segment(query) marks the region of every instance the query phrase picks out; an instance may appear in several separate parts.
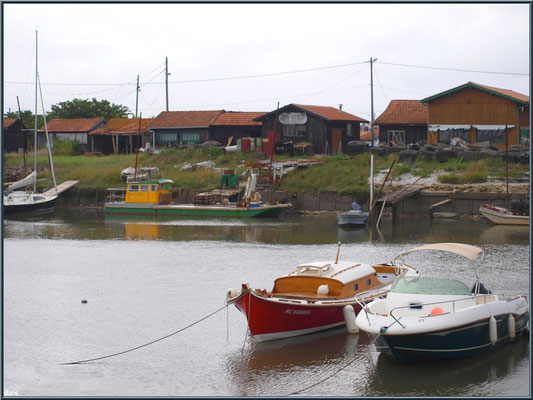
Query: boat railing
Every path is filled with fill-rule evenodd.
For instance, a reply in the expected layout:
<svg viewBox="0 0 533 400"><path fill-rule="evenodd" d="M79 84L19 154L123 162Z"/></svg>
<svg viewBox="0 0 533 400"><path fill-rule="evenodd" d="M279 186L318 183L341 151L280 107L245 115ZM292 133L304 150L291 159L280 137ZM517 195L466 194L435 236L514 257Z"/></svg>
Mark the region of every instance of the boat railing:
<svg viewBox="0 0 533 400"><path fill-rule="evenodd" d="M480 296L470 297L466 297L458 299L454 299L441 301L428 303L411 304L409 305L396 307L390 310L389 315L401 326L404 328L406 327L400 322L401 316L397 318L394 314L395 311L409 309L413 309L422 310L424 307L438 305L451 304L451 309L447 311L443 311L437 314L433 315L431 313L426 315L420 315L419 318L425 318L429 316L435 316L447 314L456 312L456 310L461 308L456 306L458 302L459 303L469 301L471 302L474 301L476 305L485 304L497 300L498 296L493 294L485 294ZM373 314L369 309L368 311Z"/></svg>
<svg viewBox="0 0 533 400"><path fill-rule="evenodd" d="M106 202L113 203L123 202L125 201L126 193L126 188L124 187L122 188L108 188L107 191Z"/></svg>

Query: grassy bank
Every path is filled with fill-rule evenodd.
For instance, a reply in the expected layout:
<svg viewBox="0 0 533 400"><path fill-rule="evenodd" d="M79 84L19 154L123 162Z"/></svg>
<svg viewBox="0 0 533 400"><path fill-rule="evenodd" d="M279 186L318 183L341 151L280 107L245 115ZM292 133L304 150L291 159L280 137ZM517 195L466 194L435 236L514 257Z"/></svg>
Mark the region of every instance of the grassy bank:
<svg viewBox="0 0 533 400"><path fill-rule="evenodd" d="M362 199L367 197L369 192L368 182L370 161L370 153L353 156L340 155L327 157L324 164L292 171L283 180L279 189L292 192L336 192L355 195ZM257 161L257 156L251 153L235 153L223 154L218 148L208 149L164 150L158 155L139 154L138 167L159 167L162 177L174 180L174 188L186 188L206 190L218 188L220 176L217 170L180 170L184 163L194 163L210 160L215 163L216 168L237 168L238 174L245 170L243 163ZM111 187L124 186L120 173L125 168L135 166L135 155L100 156L80 155L76 156L59 154L54 156L54 166L58 183L67 180L79 180L79 187L105 189ZM465 184L486 182L490 177L505 178L506 171L505 163L491 159L467 162L455 158L443 163L432 162L419 157L414 166L397 163L392 173L395 178L407 173L417 176L427 177L436 171L440 171L438 179L440 183ZM46 166L47 170L39 173L39 187L51 187L51 178L46 151L42 150L38 155L38 166ZM384 157L374 156L375 174L380 170L388 169L397 155L393 154ZM4 156L4 167L23 166L23 156L11 153ZM519 178L530 169L528 165L510 164L509 169L509 178ZM27 162L29 166L33 167L33 160L30 156ZM276 156L276 160L282 160L282 156Z"/></svg>

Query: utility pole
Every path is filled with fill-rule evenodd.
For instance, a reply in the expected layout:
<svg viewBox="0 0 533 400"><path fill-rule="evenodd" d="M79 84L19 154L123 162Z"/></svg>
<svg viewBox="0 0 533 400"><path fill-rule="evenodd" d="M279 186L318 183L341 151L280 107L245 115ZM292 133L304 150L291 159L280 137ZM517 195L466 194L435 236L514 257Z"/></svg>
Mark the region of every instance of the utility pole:
<svg viewBox="0 0 533 400"><path fill-rule="evenodd" d="M170 74L168 71L168 57L166 57L165 60L165 77L166 95L166 111L169 111L169 105L168 88L168 77Z"/></svg>
<svg viewBox="0 0 533 400"><path fill-rule="evenodd" d="M371 98L371 141L373 137L372 137L374 130L374 113L373 92L373 62L377 60L375 57L374 60L371 56L370 61L370 78Z"/></svg>
<svg viewBox="0 0 533 400"><path fill-rule="evenodd" d="M137 79L136 96L136 105L135 118L137 118L138 110L138 97L140 89L139 82L139 75L137 75Z"/></svg>

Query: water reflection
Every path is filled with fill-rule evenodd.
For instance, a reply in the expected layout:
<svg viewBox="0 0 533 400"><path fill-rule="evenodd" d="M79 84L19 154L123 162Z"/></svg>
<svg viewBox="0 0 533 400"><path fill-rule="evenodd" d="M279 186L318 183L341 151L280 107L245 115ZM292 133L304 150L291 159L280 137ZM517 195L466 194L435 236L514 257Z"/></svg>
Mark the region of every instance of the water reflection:
<svg viewBox="0 0 533 400"><path fill-rule="evenodd" d="M466 388L473 395L490 395L490 384L499 381L512 373L518 363L529 360L529 339L521 336L516 342L479 357L436 362L422 362L410 365L398 365L389 355L379 354L374 374L368 385L367 390L374 395L381 396L388 396L392 395L401 396L450 396L464 394ZM508 396L519 395L509 390Z"/></svg>
<svg viewBox="0 0 533 400"><path fill-rule="evenodd" d="M171 240L175 241L208 240L256 243L295 244L350 243L373 242L386 243L412 243L459 242L477 245L489 244L529 244L529 227L517 226L495 226L483 221L447 220L432 220L423 217L413 218L400 218L396 224L389 218L381 221L379 228L372 224L366 227L348 229L338 227L335 214L298 216L292 215L283 215L276 218L254 219L237 219L225 218L201 219L189 218L155 219L147 217L106 216L102 209L91 209L76 207L62 207L56 209L52 215L44 216L8 216L4 221L5 238L51 238L104 240L109 239L144 240Z"/></svg>

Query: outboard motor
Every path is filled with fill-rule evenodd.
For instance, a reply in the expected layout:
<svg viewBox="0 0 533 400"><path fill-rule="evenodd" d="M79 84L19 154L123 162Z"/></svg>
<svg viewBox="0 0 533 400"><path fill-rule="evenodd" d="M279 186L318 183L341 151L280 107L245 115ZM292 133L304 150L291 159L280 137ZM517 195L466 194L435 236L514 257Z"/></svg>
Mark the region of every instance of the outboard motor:
<svg viewBox="0 0 533 400"><path fill-rule="evenodd" d="M361 210L361 206L356 202L352 202L352 210L357 210L355 211Z"/></svg>
<svg viewBox="0 0 533 400"><path fill-rule="evenodd" d="M492 294L492 292L485 287L483 283L479 282L476 282L473 286L471 292L475 294Z"/></svg>

